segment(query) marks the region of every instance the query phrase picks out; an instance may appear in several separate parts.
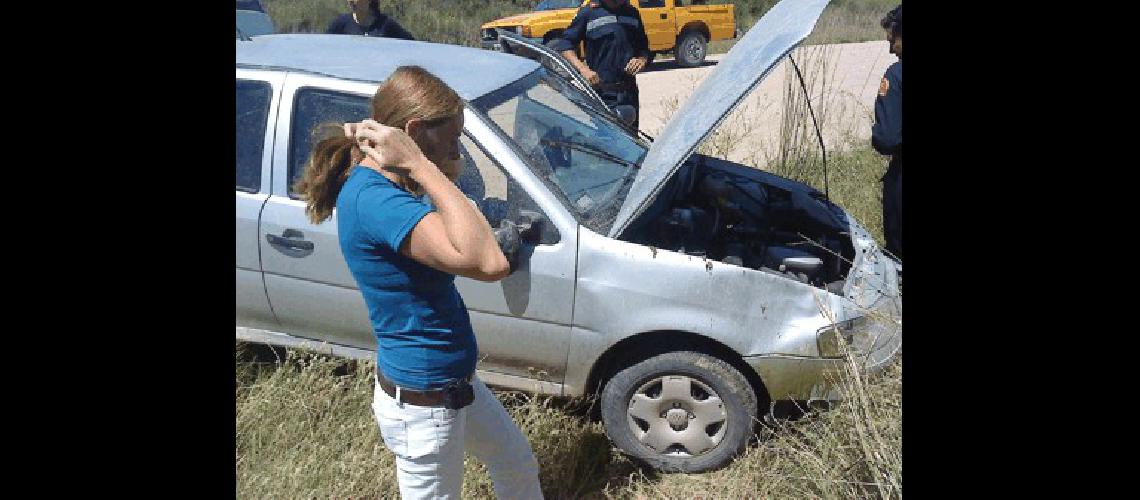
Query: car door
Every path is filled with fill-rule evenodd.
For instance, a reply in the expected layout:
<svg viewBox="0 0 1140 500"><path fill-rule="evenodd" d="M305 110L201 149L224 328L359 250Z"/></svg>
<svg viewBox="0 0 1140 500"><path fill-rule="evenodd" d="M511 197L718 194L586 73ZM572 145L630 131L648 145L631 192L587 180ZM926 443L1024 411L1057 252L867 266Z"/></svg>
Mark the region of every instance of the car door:
<svg viewBox="0 0 1140 500"><path fill-rule="evenodd" d="M262 215L261 240L268 296L285 333L368 349L376 348L365 305L340 252L334 217L320 224L313 224L304 216L304 203L288 189L300 174L312 144L312 128L318 124L358 121L371 115L369 101L376 85L338 81L314 76L289 74L284 86L277 136L289 139L275 144L273 192ZM469 310L480 349L479 369L490 373L487 382L526 388L525 379L540 377L560 384L568 348L573 299L576 235L571 226L564 225L562 233L548 219L539 224L541 240L525 244L519 269L504 281L486 283L460 277L455 282ZM506 175L500 165L490 158L506 149L478 117L467 110L462 153L468 164L466 179L460 184L496 227L504 219L518 222L527 212L545 219L549 207L538 204L526 191L537 185L533 180L527 189Z"/></svg>
<svg viewBox="0 0 1140 500"><path fill-rule="evenodd" d="M457 183L462 191L478 205L492 227L499 227L504 220L513 223L529 220L537 220L532 233L525 237L517 269L501 281L490 283L459 277L456 284L468 308L480 349L479 369L484 371L483 378L491 383L530 390L536 386L525 379L538 379L544 392L560 393L564 378L571 331L576 267L577 238L576 223L557 204L541 184L479 116L468 109L465 119L465 132L461 140L465 167Z"/></svg>
<svg viewBox="0 0 1140 500"><path fill-rule="evenodd" d="M285 80L276 131L277 141L274 146L272 190L262 214L259 243L261 247L268 296L283 332L296 336L366 349L375 349L375 342L364 301L342 257L338 241L335 215L320 224L310 222L304 212L305 204L292 190L314 143L314 128L320 124L363 120L371 115L368 98L375 90L376 85L294 73L289 73Z"/></svg>
<svg viewBox="0 0 1140 500"><path fill-rule="evenodd" d="M277 325L268 300L263 277L258 239L259 218L270 193L271 154L273 143L273 126L284 77L280 72L258 71L238 69L236 87L236 312L237 325L273 330Z"/></svg>
<svg viewBox="0 0 1140 500"><path fill-rule="evenodd" d="M675 20L672 14L673 8L673 0L633 0L639 11L649 43L650 50L654 51L669 50L675 43L676 34L675 27Z"/></svg>

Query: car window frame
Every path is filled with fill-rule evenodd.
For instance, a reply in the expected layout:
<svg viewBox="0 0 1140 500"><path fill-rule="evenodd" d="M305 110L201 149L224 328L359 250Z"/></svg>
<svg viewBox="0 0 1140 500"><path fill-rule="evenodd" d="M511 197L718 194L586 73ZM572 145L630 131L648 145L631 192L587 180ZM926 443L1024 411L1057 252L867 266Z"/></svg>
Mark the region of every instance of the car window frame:
<svg viewBox="0 0 1140 500"><path fill-rule="evenodd" d="M522 187L555 226L560 234L560 245L567 241L566 234L574 234L581 223L565 203L569 202L557 197L561 194L551 190L546 181L535 175L518 150L517 146L498 129L491 120L465 99L465 111L464 131L479 148ZM267 192L272 200L295 204L304 202L289 197L286 177L288 169L289 133L293 123L293 107L297 91L306 86L312 86L372 98L380 82L374 82L337 78L305 72L292 71L285 74L281 89L274 133L283 138L273 144L272 167L273 175L271 188Z"/></svg>
<svg viewBox="0 0 1140 500"><path fill-rule="evenodd" d="M513 183L523 195L527 197L532 208L536 209L546 220L550 219L549 210L543 206L535 196L521 184L516 176L512 175L504 163L497 158L476 136L474 131L465 128L462 135L473 144L476 149L494 165L505 178L507 183L507 194L509 203L510 185ZM554 245L563 241L561 232L555 223L544 224L541 230L540 245ZM465 192L464 195L470 198L470 194ZM475 162L474 157L471 162Z"/></svg>
<svg viewBox="0 0 1140 500"><path fill-rule="evenodd" d="M240 80L249 80L267 82L272 88L266 127L263 141L261 171L259 186L255 192L240 190L235 191L239 193L252 194L270 194L273 186L273 159L276 153L277 144L275 140L281 108L281 101L286 77L286 73L280 71L253 69L238 67L236 71L236 78Z"/></svg>
<svg viewBox="0 0 1140 500"><path fill-rule="evenodd" d="M254 91L265 91L265 104L261 122L261 147L258 155L256 167L250 169L256 172L256 177L251 186L238 185L235 178L235 187L237 191L253 194L257 193L261 189L264 172L264 158L266 150L265 138L271 127L270 120L273 108L272 103L274 91L271 83L265 80L244 78L236 78L237 85L250 84L255 86ZM235 150L239 150L244 141L239 141L235 133ZM236 102L235 110L240 113L241 101L235 98ZM250 146L257 142L255 137L250 137ZM250 108L246 112L260 111Z"/></svg>
<svg viewBox="0 0 1140 500"><path fill-rule="evenodd" d="M290 122L287 141L289 146L286 158L286 166L284 174L286 179L285 194L291 199L299 201L300 197L292 189L292 182L296 172L292 171L295 165L299 170L304 168L304 162L308 158L298 159L293 157L294 131L294 121L299 100L303 97L306 92L319 92L329 94L336 94L349 98L362 97L370 109L372 94L364 95L358 93L309 85L297 87L292 94L290 111ZM370 117L369 111L362 119ZM314 130L308 130L306 134L311 134ZM296 159L302 163L295 163ZM319 124L324 122L316 122ZM311 154L311 147L309 153Z"/></svg>
<svg viewBox="0 0 1140 500"><path fill-rule="evenodd" d="M276 198L298 202L297 198L291 196L289 187L290 147L290 134L293 126L295 105L298 92L309 87L368 98L375 94L378 83L336 78L309 73L292 71L286 74L279 106L276 134L283 139L274 144L274 159L273 166L274 176L271 188L271 195Z"/></svg>
<svg viewBox="0 0 1140 500"><path fill-rule="evenodd" d="M478 107L472 104L470 111L481 118L485 124L489 124L489 128L494 136L508 147L513 155L522 163L528 175L532 176L556 199L560 209L577 224L604 235L609 230L600 232L591 226L594 221L585 219L577 210L574 205L554 182L539 173L537 168L530 161L529 156L512 137ZM508 100L504 96L515 95L514 90L525 80L532 78L535 73L549 70L540 67L495 91L489 92L472 100L472 103L478 102L482 105L490 108L500 105ZM618 123L603 113L598 113L602 118L608 120L617 125ZM633 135L629 136L634 139L640 141L640 137ZM618 126L617 129L625 131L628 135L628 130ZM647 151L652 144L646 143ZM557 78L556 74L551 76Z"/></svg>

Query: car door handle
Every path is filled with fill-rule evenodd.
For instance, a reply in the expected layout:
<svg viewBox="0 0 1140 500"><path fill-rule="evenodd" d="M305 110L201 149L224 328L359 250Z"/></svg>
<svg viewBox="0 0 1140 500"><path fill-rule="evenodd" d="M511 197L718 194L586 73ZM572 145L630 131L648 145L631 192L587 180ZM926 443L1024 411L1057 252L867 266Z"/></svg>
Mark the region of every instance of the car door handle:
<svg viewBox="0 0 1140 500"><path fill-rule="evenodd" d="M266 233L266 239L271 244L296 249L310 251L314 250L314 243L303 239L303 234L299 231L287 228L281 236Z"/></svg>

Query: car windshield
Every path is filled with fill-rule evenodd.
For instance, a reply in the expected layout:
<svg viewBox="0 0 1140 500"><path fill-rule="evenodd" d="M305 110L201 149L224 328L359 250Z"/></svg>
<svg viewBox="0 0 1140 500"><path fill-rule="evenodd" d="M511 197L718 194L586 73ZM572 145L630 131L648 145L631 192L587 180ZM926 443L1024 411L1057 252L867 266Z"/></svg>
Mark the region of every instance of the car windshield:
<svg viewBox="0 0 1140 500"><path fill-rule="evenodd" d="M604 235L612 224L648 150L648 145L630 134L594 101L560 78L541 68L505 87L473 101L473 106L489 117L505 136L512 140L533 171L558 193L583 224Z"/></svg>
<svg viewBox="0 0 1140 500"><path fill-rule="evenodd" d="M577 8L581 2L577 0L543 0L538 3L534 10L537 11L562 9L573 8Z"/></svg>

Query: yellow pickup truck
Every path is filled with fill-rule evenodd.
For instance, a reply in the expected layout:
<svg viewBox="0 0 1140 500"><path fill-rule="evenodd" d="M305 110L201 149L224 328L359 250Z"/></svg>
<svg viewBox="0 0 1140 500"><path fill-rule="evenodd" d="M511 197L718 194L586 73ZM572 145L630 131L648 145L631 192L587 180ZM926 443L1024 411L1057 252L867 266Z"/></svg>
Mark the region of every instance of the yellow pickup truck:
<svg viewBox="0 0 1140 500"><path fill-rule="evenodd" d="M630 4L639 10L649 42L650 62L656 54L673 52L678 65L686 67L698 66L704 62L708 42L736 38L740 33L736 30L733 4L708 5L706 0L630 0ZM532 12L506 17L481 25L481 47L488 49L499 50L497 28L510 31L536 42L546 44L560 35L570 24L578 9L591 0L541 0Z"/></svg>

